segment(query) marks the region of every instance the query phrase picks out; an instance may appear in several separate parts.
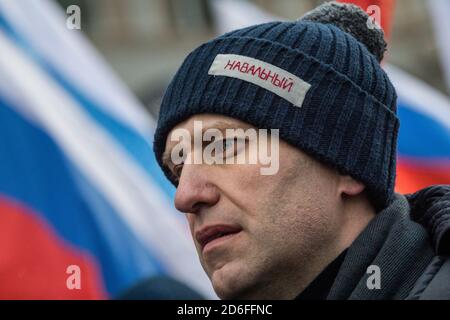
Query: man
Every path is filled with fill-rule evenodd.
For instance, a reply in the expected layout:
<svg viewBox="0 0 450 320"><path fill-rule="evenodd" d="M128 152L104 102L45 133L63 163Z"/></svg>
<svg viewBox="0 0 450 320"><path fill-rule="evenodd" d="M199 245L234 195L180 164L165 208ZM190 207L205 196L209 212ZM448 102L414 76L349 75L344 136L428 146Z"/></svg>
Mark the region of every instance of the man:
<svg viewBox="0 0 450 320"><path fill-rule="evenodd" d="M450 299L450 291L450 187L436 186L407 197L394 193L396 142L399 125L396 115L396 96L394 87L380 66L386 46L381 29L369 27L367 14L353 5L327 3L307 14L297 22L275 22L233 31L200 46L187 57L172 81L163 99L154 144L155 154L166 175L177 187L175 207L186 214L201 263L221 299ZM263 174L262 150L269 150L278 162L275 173ZM247 160L257 152L256 163L227 161L243 156ZM195 142L199 131L203 136L200 144ZM265 132L270 132L270 139L263 140ZM257 130L259 135L245 134Z"/></svg>

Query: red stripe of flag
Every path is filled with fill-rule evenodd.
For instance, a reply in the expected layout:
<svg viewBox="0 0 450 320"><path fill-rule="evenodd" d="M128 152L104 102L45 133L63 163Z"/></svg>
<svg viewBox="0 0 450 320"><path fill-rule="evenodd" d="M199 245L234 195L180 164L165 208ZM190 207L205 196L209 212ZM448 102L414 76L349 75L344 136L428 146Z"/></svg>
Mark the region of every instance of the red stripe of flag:
<svg viewBox="0 0 450 320"><path fill-rule="evenodd" d="M381 25L385 33L387 40L390 36L391 29L392 27L393 15L395 4L395 0L340 0L337 2L347 3L351 3L355 4L359 6L371 16L372 12L368 10L370 6L375 5L380 8L381 16Z"/></svg>
<svg viewBox="0 0 450 320"><path fill-rule="evenodd" d="M31 209L0 195L0 300L7 299L103 299L107 298L99 268L95 262L87 253L79 251L63 242L47 224L38 218ZM80 288L68 287L67 283L71 274L67 274L68 266L78 265L80 271L79 276Z"/></svg>
<svg viewBox="0 0 450 320"><path fill-rule="evenodd" d="M397 167L396 191L402 193L412 193L431 185L440 184L450 184L450 162L446 161L439 162L431 161L421 161L413 159L409 159L404 157L399 157Z"/></svg>

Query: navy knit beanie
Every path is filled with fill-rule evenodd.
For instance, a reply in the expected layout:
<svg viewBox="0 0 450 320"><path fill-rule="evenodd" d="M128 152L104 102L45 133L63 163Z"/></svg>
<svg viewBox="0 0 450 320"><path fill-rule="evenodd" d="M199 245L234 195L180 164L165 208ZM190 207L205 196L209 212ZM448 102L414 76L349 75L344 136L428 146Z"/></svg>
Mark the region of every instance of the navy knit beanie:
<svg viewBox="0 0 450 320"><path fill-rule="evenodd" d="M168 133L175 126L195 114L210 113L225 115L241 120L258 128L279 129L280 138L340 172L349 175L365 184L368 195L377 209L385 208L393 198L396 169L396 145L399 123L396 113L396 95L394 87L380 65L386 46L382 30L370 23L368 15L357 6L332 2L323 5L308 13L298 21L265 23L227 33L200 46L188 55L167 89L162 102L154 144L156 157L167 177L173 181L170 171L162 165L162 158Z"/></svg>

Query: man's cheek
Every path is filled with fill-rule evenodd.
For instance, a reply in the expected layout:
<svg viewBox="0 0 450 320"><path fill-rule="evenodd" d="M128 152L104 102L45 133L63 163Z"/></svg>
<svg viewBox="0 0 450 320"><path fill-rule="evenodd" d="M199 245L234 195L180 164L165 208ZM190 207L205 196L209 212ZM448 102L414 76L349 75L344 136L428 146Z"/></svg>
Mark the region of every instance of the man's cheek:
<svg viewBox="0 0 450 320"><path fill-rule="evenodd" d="M194 218L195 218L193 214L186 214L186 217L188 222L189 228L191 235L192 240L197 252L199 255L200 257L201 252L201 248L200 244L196 241L194 231Z"/></svg>
<svg viewBox="0 0 450 320"><path fill-rule="evenodd" d="M190 213L186 213L188 214L185 214L188 224L193 240L194 239L195 221L195 215Z"/></svg>

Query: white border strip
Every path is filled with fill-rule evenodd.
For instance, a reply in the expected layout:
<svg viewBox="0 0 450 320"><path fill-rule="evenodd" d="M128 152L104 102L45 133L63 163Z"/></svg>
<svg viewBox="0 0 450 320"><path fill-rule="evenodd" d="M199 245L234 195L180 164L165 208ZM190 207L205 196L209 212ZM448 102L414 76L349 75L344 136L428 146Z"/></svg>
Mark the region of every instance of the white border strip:
<svg viewBox="0 0 450 320"><path fill-rule="evenodd" d="M436 41L436 44L439 50L439 54L442 67L444 72L444 76L446 81L448 92L450 92L450 21L449 17L450 13L450 2L447 0L427 0L428 6L434 28L434 33Z"/></svg>

